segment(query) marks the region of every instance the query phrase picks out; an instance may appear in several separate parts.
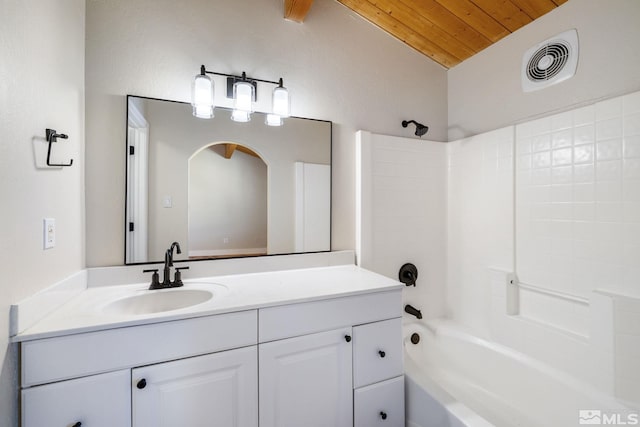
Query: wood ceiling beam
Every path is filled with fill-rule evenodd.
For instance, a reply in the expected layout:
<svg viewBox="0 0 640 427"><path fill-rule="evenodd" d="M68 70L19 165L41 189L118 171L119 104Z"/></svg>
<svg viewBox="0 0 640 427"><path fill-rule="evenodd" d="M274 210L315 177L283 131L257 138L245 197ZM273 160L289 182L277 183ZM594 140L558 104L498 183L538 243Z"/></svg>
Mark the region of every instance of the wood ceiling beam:
<svg viewBox="0 0 640 427"><path fill-rule="evenodd" d="M227 159L231 159L232 156L238 146L239 145L235 144L234 144L229 143L225 144L225 150L224 157Z"/></svg>
<svg viewBox="0 0 640 427"><path fill-rule="evenodd" d="M284 18L295 22L302 23L306 17L311 7L313 0L284 0Z"/></svg>
<svg viewBox="0 0 640 427"><path fill-rule="evenodd" d="M456 57L425 37L405 25L390 15L389 15L368 1L364 0L337 0L341 3L388 33L447 68L450 68L462 61Z"/></svg>
<svg viewBox="0 0 640 427"><path fill-rule="evenodd" d="M231 159L233 155L236 151L241 152L254 157L259 158L261 157L258 154L249 148L238 144L230 143L224 143L224 155L225 159Z"/></svg>

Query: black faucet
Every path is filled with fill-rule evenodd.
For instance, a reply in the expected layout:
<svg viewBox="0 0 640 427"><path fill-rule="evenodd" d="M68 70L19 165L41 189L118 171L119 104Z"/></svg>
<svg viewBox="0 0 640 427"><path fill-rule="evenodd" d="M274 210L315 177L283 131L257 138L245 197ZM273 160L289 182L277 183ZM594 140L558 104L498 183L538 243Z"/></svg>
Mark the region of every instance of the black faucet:
<svg viewBox="0 0 640 427"><path fill-rule="evenodd" d="M422 316L421 311L408 304L406 304L404 310L405 312L414 316L418 319L422 319Z"/></svg>
<svg viewBox="0 0 640 427"><path fill-rule="evenodd" d="M170 248L166 250L165 255L165 262L163 272L163 280L162 285L165 287L171 287L172 283L170 279L170 268L173 267L173 252L175 248L178 254L181 254L181 250L180 246L178 242L173 242L170 247Z"/></svg>
<svg viewBox="0 0 640 427"><path fill-rule="evenodd" d="M178 254L181 254L181 249L178 242L173 242L170 247L165 253L165 262L163 272L163 279L162 283L159 282L158 271L157 269L143 270L143 272L153 272L152 281L149 289L152 290L163 289L183 286L180 270L190 269L188 266L177 268L175 274L173 283L170 278L170 271L173 266L173 253L174 248Z"/></svg>

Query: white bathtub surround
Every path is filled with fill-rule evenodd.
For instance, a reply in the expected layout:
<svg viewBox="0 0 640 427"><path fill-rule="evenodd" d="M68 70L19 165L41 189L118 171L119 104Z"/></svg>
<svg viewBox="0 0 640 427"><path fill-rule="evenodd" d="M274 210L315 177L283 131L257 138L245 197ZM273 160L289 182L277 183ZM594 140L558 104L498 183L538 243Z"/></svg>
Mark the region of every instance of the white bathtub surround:
<svg viewBox="0 0 640 427"><path fill-rule="evenodd" d="M615 391L614 378L614 298L610 295L599 291L593 292L585 307L589 320L589 328L585 336L558 327L544 319L530 317L528 311L507 313L509 306L507 293L515 287L510 282L513 274L503 270L490 269L492 289L491 324L491 339L536 359L541 362L564 372L589 384L604 393L613 396ZM554 303L555 297L519 289L519 300L527 299L526 292L539 296L542 306ZM563 316L560 311L553 313L554 305L547 306L553 318ZM571 312L564 316L571 317Z"/></svg>
<svg viewBox="0 0 640 427"><path fill-rule="evenodd" d="M639 294L638 286L640 250L640 92L521 124L516 127L516 153L518 166L516 176L516 269L521 282L588 299L594 289L601 288L628 294Z"/></svg>
<svg viewBox="0 0 640 427"><path fill-rule="evenodd" d="M637 326L640 322L640 263L640 93L633 93L447 144L448 167L446 175L440 177L439 187L446 188L447 212L441 227L448 229L444 246L447 254L445 316L485 340L506 346L545 366L547 370L559 372L632 408L640 409L640 336ZM371 240L369 259L389 259L402 244L387 241L387 246L375 245L376 236L386 229L363 229L363 238ZM401 186L376 189L374 178L370 176L369 198L373 200L400 190ZM404 229L419 228L422 219L405 217ZM382 215L394 208L373 204L370 216ZM417 308L430 302L422 296L411 301ZM375 164L373 157L361 156L363 163ZM403 209L421 209L418 202ZM396 156L407 156L400 147ZM558 403L566 399L557 394ZM577 412L572 422L577 425ZM543 390L544 384L534 383Z"/></svg>
<svg viewBox="0 0 640 427"><path fill-rule="evenodd" d="M356 135L356 250L358 265L392 278L397 278L400 267L407 262L415 264L418 269L417 287L405 287L404 301L421 310L425 318L439 317L445 314L446 244L446 230L443 226L446 222L446 144L421 139L392 137L359 130Z"/></svg>
<svg viewBox="0 0 640 427"><path fill-rule="evenodd" d="M45 317L89 288L110 287L117 285L138 284L142 287L150 283L151 277L149 273L143 273L143 269L149 269L152 265L130 265L127 266L92 268L80 271L11 307L11 323L10 328L12 337L29 329ZM190 262L183 265L189 265L190 269L182 272L185 280L216 276L225 276L242 273L243 274L275 271L290 269L299 269L346 265L352 265L354 261L354 251L328 252L275 256L235 259L226 259ZM153 266L162 270L162 263ZM177 267L182 265L181 261L176 263Z"/></svg>
<svg viewBox="0 0 640 427"><path fill-rule="evenodd" d="M447 274L447 315L472 328L481 336L490 337L489 319L491 300L490 280L487 265L513 272L513 129L509 127L448 143L448 157Z"/></svg>
<svg viewBox="0 0 640 427"><path fill-rule="evenodd" d="M421 407L412 405L415 401L409 392L407 414L408 425L425 426L459 425L480 426L512 426L533 427L578 425L579 409L599 408L614 411L626 411L630 410L594 386L578 380L562 371L552 368L536 359L505 346L479 338L471 331L455 322L445 320L414 323L405 324L405 345L406 353L405 366L408 384L415 383L422 387L413 391L420 393L425 389L431 396L429 403L435 410L427 414L422 413ZM413 332L420 334L421 340L417 346L410 342L410 337ZM453 421L448 424L437 423L437 419L424 419L425 415L429 417L448 418Z"/></svg>

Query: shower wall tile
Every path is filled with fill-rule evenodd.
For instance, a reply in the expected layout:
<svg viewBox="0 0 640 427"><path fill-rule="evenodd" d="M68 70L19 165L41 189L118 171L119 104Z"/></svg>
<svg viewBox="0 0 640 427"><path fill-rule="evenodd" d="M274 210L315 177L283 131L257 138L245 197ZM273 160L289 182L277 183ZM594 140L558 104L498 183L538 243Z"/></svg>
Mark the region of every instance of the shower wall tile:
<svg viewBox="0 0 640 427"><path fill-rule="evenodd" d="M404 301L421 309L426 319L445 315L446 247L446 235L447 147L445 143L373 134L361 131L358 156L368 174L362 176L363 183L370 187L370 195L367 200L362 200L362 209L368 212L370 218L367 254L359 259L359 265L392 278L397 278L398 270L405 262L414 263L420 271L416 287L407 288L403 293ZM495 146L496 153L500 147Z"/></svg>
<svg viewBox="0 0 640 427"><path fill-rule="evenodd" d="M516 126L515 156L516 160L515 188L516 246L517 273L521 282L567 293L587 299L592 290L600 288L635 294L640 292L638 277L633 278L634 265L639 263L635 246L639 240L629 240L627 232L640 222L640 93L635 93L525 123Z"/></svg>
<svg viewBox="0 0 640 427"><path fill-rule="evenodd" d="M634 298L622 296L617 296L614 303L615 309L614 329L615 333L615 372L616 394L617 396L640 405L640 387L637 386L640 382L640 363L637 362L640 358L640 298Z"/></svg>
<svg viewBox="0 0 640 427"><path fill-rule="evenodd" d="M490 276L487 271L487 265L513 271L513 234L514 128L510 127L447 144L448 152L448 240L447 257L448 261L447 276L447 314L484 336L488 336L492 301L492 292ZM518 167L519 172L531 170L531 152L538 142L526 137L519 147L530 155ZM546 142L546 160L535 159L550 164L550 135ZM550 170L547 166L547 179L550 179ZM546 125L551 130L551 121L546 121Z"/></svg>

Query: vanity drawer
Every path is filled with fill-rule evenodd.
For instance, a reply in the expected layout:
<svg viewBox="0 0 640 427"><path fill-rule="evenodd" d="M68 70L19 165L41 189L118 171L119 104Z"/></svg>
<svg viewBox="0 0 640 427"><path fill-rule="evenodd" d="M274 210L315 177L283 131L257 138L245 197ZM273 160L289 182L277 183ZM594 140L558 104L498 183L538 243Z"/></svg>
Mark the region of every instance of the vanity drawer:
<svg viewBox="0 0 640 427"><path fill-rule="evenodd" d="M400 376L389 380L357 389L354 392L354 427L405 427L404 406L404 377Z"/></svg>
<svg viewBox="0 0 640 427"><path fill-rule="evenodd" d="M114 372L30 388L22 391L22 427L65 426L78 425L96 427L125 427L131 425L131 375L129 370Z"/></svg>
<svg viewBox="0 0 640 427"><path fill-rule="evenodd" d="M22 377L20 386L25 387L121 369L145 365L256 344L257 340L257 312L252 310L233 313L131 327L127 327L23 342L21 346Z"/></svg>
<svg viewBox="0 0 640 427"><path fill-rule="evenodd" d="M354 368L354 388L360 387L401 375L403 371L402 328L401 317L359 326L353 328L354 350L353 362Z"/></svg>
<svg viewBox="0 0 640 427"><path fill-rule="evenodd" d="M402 301L401 290L382 292L316 301L264 308L259 310L259 339L260 343L319 332L396 317L401 313ZM402 331L398 330L398 339Z"/></svg>

